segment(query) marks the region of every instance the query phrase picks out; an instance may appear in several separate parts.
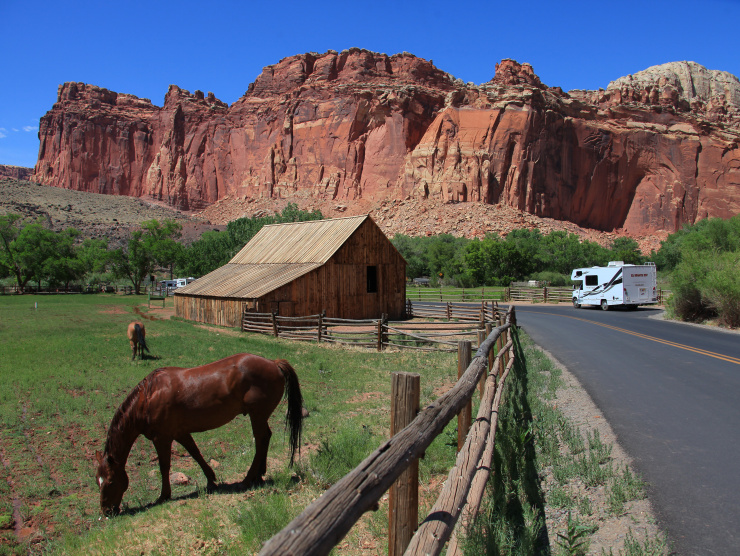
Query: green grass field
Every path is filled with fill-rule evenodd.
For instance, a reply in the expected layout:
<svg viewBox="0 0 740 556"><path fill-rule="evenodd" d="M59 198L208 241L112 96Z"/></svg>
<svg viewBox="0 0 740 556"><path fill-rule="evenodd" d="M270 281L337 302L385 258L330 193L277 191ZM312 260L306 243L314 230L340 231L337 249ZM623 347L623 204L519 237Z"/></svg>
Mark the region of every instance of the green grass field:
<svg viewBox="0 0 740 556"><path fill-rule="evenodd" d="M150 320L158 311L147 312L145 296L97 295L0 296L0 554L34 553L95 554L252 554L330 484L354 466L388 437L391 373L397 370L422 373L422 407L438 396L442 387L456 381L456 356L442 353L378 352L287 341L173 319ZM141 436L134 445L126 467L131 482L123 502L124 515L110 520L100 520L98 488L95 482L94 452L103 448L106 430L116 408L143 377L159 366L194 366L241 352L290 360L298 373L309 417L305 420L302 456L294 469L288 469L287 436L284 432L285 405L280 405L271 419L273 433L265 485L247 492L206 494L203 473L180 445L174 444L172 472L182 472L191 480L186 486L173 485L173 501L154 507L161 483L154 448ZM222 428L194 436L205 458L213 461L219 481L234 482L243 479L254 452L248 418L240 417ZM387 503L377 512L367 514L337 548L335 553L386 552ZM429 448L421 465L422 482L439 483L455 460L455 422ZM125 327L133 320L144 320L152 358L132 361ZM437 494L422 490L423 503L430 506Z"/></svg>

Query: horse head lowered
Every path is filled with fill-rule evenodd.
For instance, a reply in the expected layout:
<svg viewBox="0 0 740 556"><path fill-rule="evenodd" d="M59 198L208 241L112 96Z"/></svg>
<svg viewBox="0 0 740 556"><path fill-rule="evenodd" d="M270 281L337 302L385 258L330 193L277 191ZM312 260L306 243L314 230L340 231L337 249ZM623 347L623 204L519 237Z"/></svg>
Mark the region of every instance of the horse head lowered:
<svg viewBox="0 0 740 556"><path fill-rule="evenodd" d="M223 426L240 414L249 415L255 440L255 456L242 484L246 488L260 481L266 472L267 455L271 436L268 420L283 397L287 398L287 424L289 431L290 465L294 462L295 452L300 449L302 425L302 397L296 372L286 360L270 360L251 354L239 354L194 368L165 367L154 370L137 385L116 411L108 430L104 451L96 452L97 468L96 477L100 491L100 504L104 515L117 514L129 482L125 467L133 443L140 434L152 441L158 456L162 482L158 503L172 497L169 477L172 441L180 443L200 466L206 476L208 489L213 491L217 487L215 473L202 456L191 434Z"/></svg>

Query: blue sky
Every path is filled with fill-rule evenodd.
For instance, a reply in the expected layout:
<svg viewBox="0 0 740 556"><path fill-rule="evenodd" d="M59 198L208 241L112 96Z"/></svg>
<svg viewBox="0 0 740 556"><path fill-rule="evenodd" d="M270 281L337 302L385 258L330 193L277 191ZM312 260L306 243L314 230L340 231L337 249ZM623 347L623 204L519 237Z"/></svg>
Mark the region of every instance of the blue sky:
<svg viewBox="0 0 740 556"><path fill-rule="evenodd" d="M467 82L482 83L493 78L496 63L505 58L530 63L545 84L567 90L604 88L614 79L665 62L687 60L740 76L740 0L671 0L603 2L588 1L470 2L433 1L425 2L332 2L323 0L267 2L190 1L167 2L149 1L92 2L74 1L0 0L0 164L33 167L38 156L38 122L55 101L58 85L68 81L79 81L148 99L160 107L170 83L188 90L210 91L230 105L243 94L265 66L295 54L359 47L388 54L406 51L434 62L437 67Z"/></svg>

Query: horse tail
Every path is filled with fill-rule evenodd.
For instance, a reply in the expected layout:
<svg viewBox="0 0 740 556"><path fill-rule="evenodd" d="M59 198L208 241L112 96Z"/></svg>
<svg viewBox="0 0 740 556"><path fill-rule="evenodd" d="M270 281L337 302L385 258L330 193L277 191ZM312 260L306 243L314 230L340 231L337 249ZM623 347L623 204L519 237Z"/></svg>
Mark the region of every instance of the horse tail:
<svg viewBox="0 0 740 556"><path fill-rule="evenodd" d="M142 348L148 352L150 351L146 343L144 329L141 325L137 324L135 326L135 330L137 341Z"/></svg>
<svg viewBox="0 0 740 556"><path fill-rule="evenodd" d="M300 455L301 438L303 422L303 400L296 372L289 362L283 359L273 360L282 373L286 381L285 396L288 402L288 407L286 417L286 426L290 431L289 444L291 455L290 466L293 466L296 449Z"/></svg>

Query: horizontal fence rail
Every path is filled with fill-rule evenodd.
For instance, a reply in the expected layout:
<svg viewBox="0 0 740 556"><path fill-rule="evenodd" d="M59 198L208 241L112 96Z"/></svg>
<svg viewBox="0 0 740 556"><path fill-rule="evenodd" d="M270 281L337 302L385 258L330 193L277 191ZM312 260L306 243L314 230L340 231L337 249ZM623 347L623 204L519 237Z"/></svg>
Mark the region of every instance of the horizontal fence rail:
<svg viewBox="0 0 740 556"><path fill-rule="evenodd" d="M448 303L436 306L416 305L407 301L407 313L409 317L447 320L444 324L436 322L415 322L404 321L392 322L384 318L359 320L331 318L321 314L298 317L287 317L272 313L257 313L246 310L243 314L241 328L243 332L266 334L285 339L313 341L372 348L379 350L387 348L454 351L459 340L466 337L477 339L480 330L484 330L486 325L497 322L499 315L498 304L485 301L478 305L464 305Z"/></svg>
<svg viewBox="0 0 740 556"><path fill-rule="evenodd" d="M464 302L487 301L491 302L496 301L506 301L508 288L504 287L459 288L435 288L420 286L406 287L406 298L417 301L440 302L451 301Z"/></svg>
<svg viewBox="0 0 740 556"><path fill-rule="evenodd" d="M506 323L496 327L482 343L472 361L453 388L419 412L410 424L386 441L354 469L326 491L282 530L265 543L258 555L326 555L345 536L360 517L375 506L383 495L410 465L420 457L445 427L470 401L489 367L489 358L497 342L501 343L502 336L509 336L515 317L513 305L507 314ZM492 402L504 376L497 378L493 371L487 380L478 420L458 456L457 461L434 508L446 508L435 510L424 520L420 529L430 527L434 528L416 541L419 531L412 539L405 554L439 554L444 544L450 537L481 464L485 462L486 448L491 440L491 425L494 409ZM513 364L512 342L508 341L498 354L491 368L498 369L503 362ZM437 541L428 537L440 536Z"/></svg>

